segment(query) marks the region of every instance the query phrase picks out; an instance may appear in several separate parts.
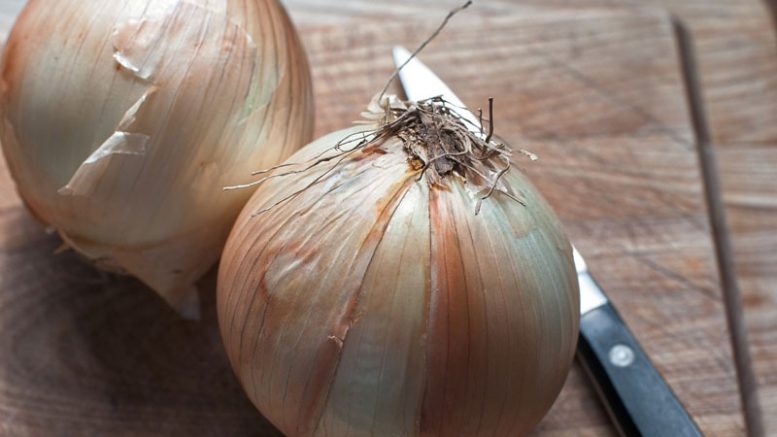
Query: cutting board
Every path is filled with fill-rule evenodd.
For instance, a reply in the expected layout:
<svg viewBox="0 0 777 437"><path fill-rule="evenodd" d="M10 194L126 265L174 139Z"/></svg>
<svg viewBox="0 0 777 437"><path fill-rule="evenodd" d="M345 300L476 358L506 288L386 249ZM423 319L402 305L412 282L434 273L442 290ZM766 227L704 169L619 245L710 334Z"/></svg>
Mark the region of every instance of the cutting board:
<svg viewBox="0 0 777 437"><path fill-rule="evenodd" d="M743 435L741 413L697 157L674 34L669 17L658 10L599 10L534 10L491 17L475 14L459 16L421 56L473 109L482 106L494 95L496 131L512 144L540 155L540 161L519 163L558 212L570 235L658 368L707 436ZM4 163L0 165L0 435L277 435L243 396L223 353L216 324L213 271L199 284L204 316L200 322L182 321L140 282L97 272L70 252L54 253L62 242L28 215L16 194ZM301 28L315 76L318 135L350 124L373 95L382 88L392 69L390 49L394 44L417 45L436 27L436 20L387 20L381 25L344 18L330 26L314 20L302 20ZM612 428L589 383L576 364L553 408L534 433L538 435L612 435Z"/></svg>

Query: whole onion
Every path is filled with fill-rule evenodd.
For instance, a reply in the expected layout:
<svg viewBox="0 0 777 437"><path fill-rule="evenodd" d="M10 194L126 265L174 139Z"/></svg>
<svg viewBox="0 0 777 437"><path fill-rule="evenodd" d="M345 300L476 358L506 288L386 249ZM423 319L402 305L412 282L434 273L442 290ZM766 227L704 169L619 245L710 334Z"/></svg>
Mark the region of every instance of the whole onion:
<svg viewBox="0 0 777 437"><path fill-rule="evenodd" d="M281 5L275 0L129 0L118 2L99 0L31 0L22 12L8 40L2 64L0 104L0 125L2 146L21 195L34 214L57 230L70 246L100 264L130 272L159 292L170 304L181 309L193 300L192 285L217 259L231 225L251 192L223 192L222 188L245 179L253 168L276 164L310 139L312 128L312 99L308 64L295 31Z"/></svg>
<svg viewBox="0 0 777 437"><path fill-rule="evenodd" d="M579 296L570 245L551 209L522 173L511 166L508 146L472 133L440 100L409 105L385 98L378 109L373 103L373 124L335 132L313 142L263 178L228 239L219 270L218 308L221 331L231 363L251 401L284 433L291 436L329 435L334 436L361 435L513 436L527 434L545 414L560 391L573 358L578 332Z"/></svg>

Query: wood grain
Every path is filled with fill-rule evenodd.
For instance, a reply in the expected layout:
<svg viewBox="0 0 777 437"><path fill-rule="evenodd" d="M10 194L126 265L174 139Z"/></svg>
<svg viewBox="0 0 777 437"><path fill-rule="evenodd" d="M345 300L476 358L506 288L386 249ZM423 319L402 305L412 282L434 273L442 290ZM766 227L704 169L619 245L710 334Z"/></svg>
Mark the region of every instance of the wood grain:
<svg viewBox="0 0 777 437"><path fill-rule="evenodd" d="M777 417L773 414L777 409L777 209L777 144L771 145L740 145L736 147L723 146L718 149L721 180L724 190L724 199L729 217L737 274L743 294L743 303L748 324L750 345L754 361L754 369L758 382L760 401L766 435L772 435L777 432Z"/></svg>
<svg viewBox="0 0 777 437"><path fill-rule="evenodd" d="M639 10L649 8L661 8L683 20L694 36L706 102L716 145L730 145L744 142L753 143L775 142L777 135L777 40L774 30L773 0L503 0L479 2L473 8L477 14L490 15L513 13L533 14L550 9L588 10L595 8ZM299 22L341 21L350 16L358 16L364 19L378 19L390 9L393 17L410 17L441 12L462 3L458 0L437 0L433 2L416 2L409 0L397 0L389 2L368 2L353 0L339 2L334 6L322 0L286 0Z"/></svg>
<svg viewBox="0 0 777 437"><path fill-rule="evenodd" d="M764 1L754 0L737 1L727 0L686 0L679 2L664 0L653 0L664 4L674 13L682 18L693 34L712 136L713 143L721 148L736 147L740 144L777 144L777 49L777 40L769 7Z"/></svg>
<svg viewBox="0 0 777 437"><path fill-rule="evenodd" d="M712 1L686 0L679 2L658 0L683 19L693 36L710 132L710 139L718 158L718 170L733 250L729 255L734 266L742 295L760 401L760 413L764 435L775 435L777 431L777 357L774 352L777 342L774 334L777 330L777 260L774 256L777 251L777 217L774 206L777 201L777 171L777 62L777 38L774 2L718 0Z"/></svg>
<svg viewBox="0 0 777 437"><path fill-rule="evenodd" d="M474 108L491 95L497 96L497 130L512 143L540 154L539 163L522 165L562 217L568 231L658 367L707 435L738 435L743 433L741 415L697 163L672 31L667 15L650 8L628 11L598 9L561 11L534 7L511 12L500 1L493 6L502 17L470 16L460 19L422 56ZM239 391L221 352L211 305L201 325L178 321L144 288L130 279L105 278L79 262L72 254L52 255L58 239L45 235L21 207L5 174L0 185L0 297L0 350L13 352L0 364L0 423L9 423L5 433L28 435L99 434L120 430L129 435L248 435L268 429ZM347 126L391 72L390 48L395 42L411 46L422 40L437 22L381 20L382 25L339 18L339 25L321 23L310 10L299 12L290 0L291 13L299 18L316 77L319 133ZM607 435L612 430L586 381L576 367L552 410L535 433L541 435ZM414 7L412 2L397 2L397 8ZM212 303L205 285L203 299Z"/></svg>

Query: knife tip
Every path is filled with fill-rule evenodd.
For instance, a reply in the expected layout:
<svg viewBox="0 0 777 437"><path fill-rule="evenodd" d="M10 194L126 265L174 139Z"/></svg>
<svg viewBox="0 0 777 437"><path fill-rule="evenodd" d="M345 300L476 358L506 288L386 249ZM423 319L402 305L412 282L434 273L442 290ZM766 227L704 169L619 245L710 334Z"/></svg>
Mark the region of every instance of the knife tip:
<svg viewBox="0 0 777 437"><path fill-rule="evenodd" d="M395 61L399 66L406 61L412 54L411 52L404 47L399 45L395 45L392 50Z"/></svg>

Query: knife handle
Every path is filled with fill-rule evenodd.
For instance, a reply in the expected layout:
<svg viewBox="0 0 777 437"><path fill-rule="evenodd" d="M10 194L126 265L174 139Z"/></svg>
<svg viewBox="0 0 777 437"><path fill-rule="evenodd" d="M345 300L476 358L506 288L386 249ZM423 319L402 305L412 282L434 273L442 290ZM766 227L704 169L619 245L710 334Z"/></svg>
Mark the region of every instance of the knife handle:
<svg viewBox="0 0 777 437"><path fill-rule="evenodd" d="M580 333L578 349L578 359L595 384L599 394L603 399L608 412L621 434L628 436L702 436L701 432L667 384L662 378L612 305L608 302L582 315L580 322Z"/></svg>

